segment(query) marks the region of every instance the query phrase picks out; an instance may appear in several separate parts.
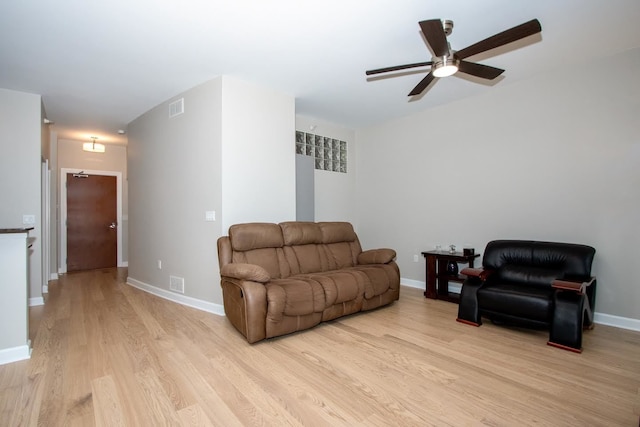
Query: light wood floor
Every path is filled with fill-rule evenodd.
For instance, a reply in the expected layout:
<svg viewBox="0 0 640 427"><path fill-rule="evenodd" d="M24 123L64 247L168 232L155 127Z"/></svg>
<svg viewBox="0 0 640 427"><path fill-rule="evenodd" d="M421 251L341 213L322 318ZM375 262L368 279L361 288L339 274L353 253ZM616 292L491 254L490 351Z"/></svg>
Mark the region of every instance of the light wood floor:
<svg viewBox="0 0 640 427"><path fill-rule="evenodd" d="M333 321L304 332L249 345L224 318L172 303L125 285L126 269L69 274L50 285L46 305L31 311L33 352L31 360L0 366L0 424L4 426L36 425L57 426L197 426L220 425L391 426L465 425L524 426L637 426L640 409L640 333L600 325L585 334L583 354L576 354L546 346L547 332L509 329L486 323L480 329L455 322L457 305L425 299L419 289L402 288L400 301L386 308Z"/></svg>

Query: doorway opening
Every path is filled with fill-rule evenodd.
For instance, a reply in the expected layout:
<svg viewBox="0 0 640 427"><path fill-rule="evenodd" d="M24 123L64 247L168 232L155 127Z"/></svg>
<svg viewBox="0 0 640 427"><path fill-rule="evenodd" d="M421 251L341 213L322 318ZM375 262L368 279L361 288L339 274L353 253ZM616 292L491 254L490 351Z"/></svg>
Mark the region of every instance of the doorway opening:
<svg viewBox="0 0 640 427"><path fill-rule="evenodd" d="M60 252L59 273L74 271L124 266L122 259L122 182L122 172L63 169L61 170L60 225Z"/></svg>

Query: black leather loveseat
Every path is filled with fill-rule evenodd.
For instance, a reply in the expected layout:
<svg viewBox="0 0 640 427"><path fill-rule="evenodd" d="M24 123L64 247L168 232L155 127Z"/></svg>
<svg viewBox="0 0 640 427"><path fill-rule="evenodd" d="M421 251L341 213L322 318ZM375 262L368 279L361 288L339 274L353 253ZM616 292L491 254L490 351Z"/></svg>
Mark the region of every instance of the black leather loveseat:
<svg viewBox="0 0 640 427"><path fill-rule="evenodd" d="M527 327L548 328L550 332L548 344L580 353L582 346L582 329L593 325L593 309L595 301L596 281L591 275L591 268L596 249L589 246L576 244L517 240L496 240L488 243L483 254L482 269L465 268L461 273L467 275L462 287L458 316L460 322L480 326L482 316L495 322Z"/></svg>

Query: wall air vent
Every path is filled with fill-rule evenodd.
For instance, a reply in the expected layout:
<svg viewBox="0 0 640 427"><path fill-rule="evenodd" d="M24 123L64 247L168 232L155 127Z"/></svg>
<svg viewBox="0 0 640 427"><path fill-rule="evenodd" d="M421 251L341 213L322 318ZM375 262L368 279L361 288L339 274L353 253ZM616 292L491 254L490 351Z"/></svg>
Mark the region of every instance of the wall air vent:
<svg viewBox="0 0 640 427"><path fill-rule="evenodd" d="M181 293L184 293L184 278L180 277L172 276L170 276L170 290Z"/></svg>
<svg viewBox="0 0 640 427"><path fill-rule="evenodd" d="M184 113L184 98L181 98L169 104L169 117L171 118L181 114Z"/></svg>

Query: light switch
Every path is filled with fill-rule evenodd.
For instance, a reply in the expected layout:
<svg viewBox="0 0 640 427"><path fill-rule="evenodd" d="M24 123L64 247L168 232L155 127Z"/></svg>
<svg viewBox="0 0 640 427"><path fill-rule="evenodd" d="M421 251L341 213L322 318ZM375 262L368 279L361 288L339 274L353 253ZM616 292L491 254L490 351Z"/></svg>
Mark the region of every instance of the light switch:
<svg viewBox="0 0 640 427"><path fill-rule="evenodd" d="M215 211L206 211L205 216L205 221L215 221Z"/></svg>

